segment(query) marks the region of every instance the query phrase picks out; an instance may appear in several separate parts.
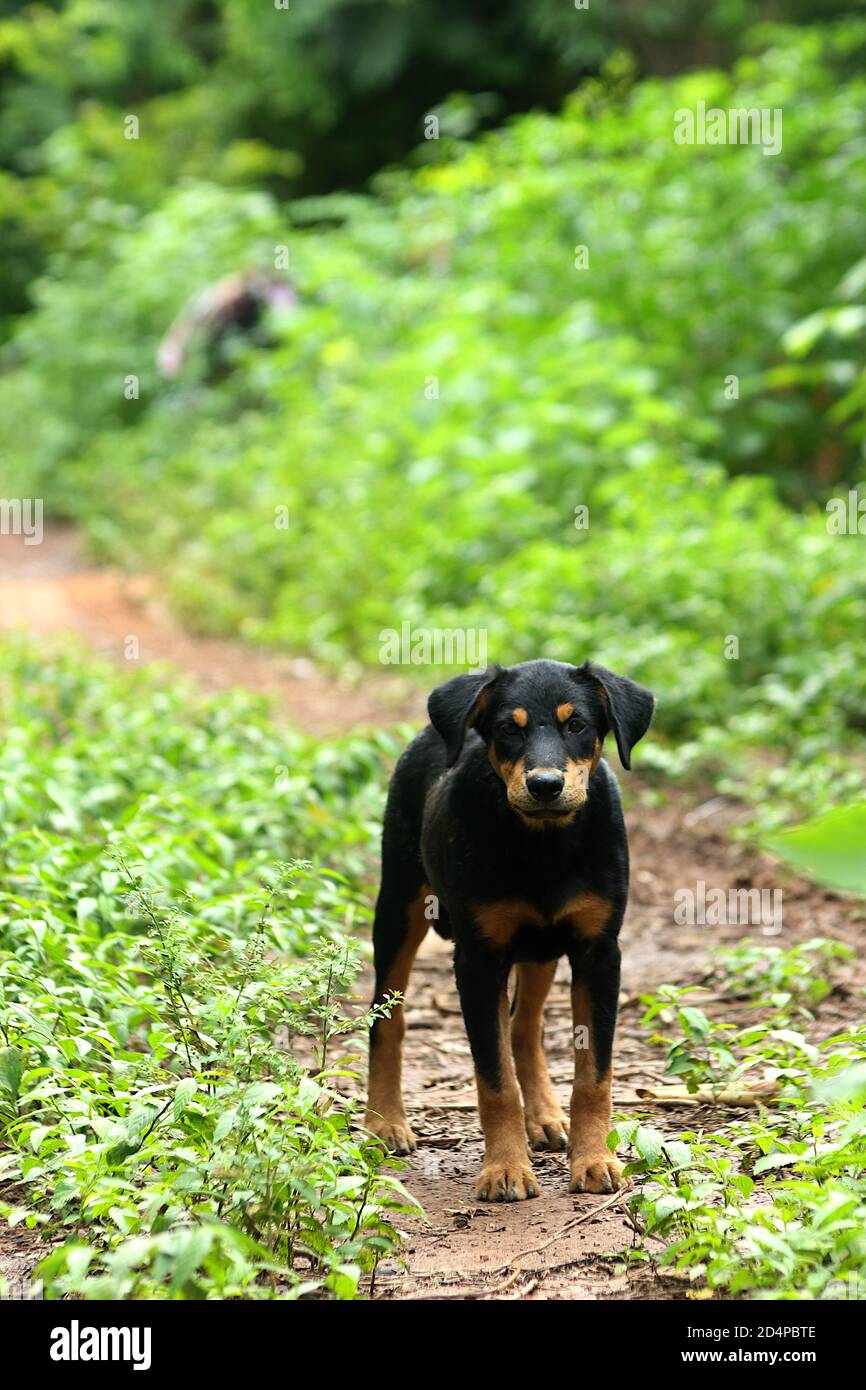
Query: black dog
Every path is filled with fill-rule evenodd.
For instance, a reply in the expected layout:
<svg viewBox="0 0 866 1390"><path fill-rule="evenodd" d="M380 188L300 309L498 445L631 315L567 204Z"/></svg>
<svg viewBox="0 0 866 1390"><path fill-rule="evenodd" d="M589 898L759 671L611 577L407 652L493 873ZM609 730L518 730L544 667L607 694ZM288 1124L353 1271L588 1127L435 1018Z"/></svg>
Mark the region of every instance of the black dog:
<svg viewBox="0 0 866 1390"><path fill-rule="evenodd" d="M439 934L455 940L455 972L475 1069L486 1154L475 1194L483 1200L517 1200L538 1195L526 1139L533 1148L570 1149L570 1191L609 1192L618 1186L621 1169L605 1143L610 1126L611 1060L619 987L618 935L628 898L628 850L616 779L601 756L603 738L612 730L623 767L630 768L630 750L649 728L655 701L647 690L588 662L580 667L543 660L456 677L430 693L428 726L403 753L392 778L384 822L382 880L374 922L376 1002L406 988L414 958L432 920ZM399 1005L372 1027L367 1127L401 1154L415 1149L401 1095L401 1053L405 1030L404 1009ZM571 964L575 1059L570 1121L565 1118L552 1089L543 1053L543 1007L559 958L566 954ZM509 1044L507 983L514 964L518 973Z"/></svg>

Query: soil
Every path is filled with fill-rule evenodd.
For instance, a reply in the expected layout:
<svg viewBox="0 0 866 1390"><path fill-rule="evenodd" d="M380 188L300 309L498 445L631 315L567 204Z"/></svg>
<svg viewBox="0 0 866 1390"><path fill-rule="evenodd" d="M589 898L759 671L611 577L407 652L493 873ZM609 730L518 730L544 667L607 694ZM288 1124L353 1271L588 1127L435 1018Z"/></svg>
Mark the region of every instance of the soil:
<svg viewBox="0 0 866 1390"><path fill-rule="evenodd" d="M418 1153L402 1172L405 1184L425 1213L400 1220L407 1237L404 1258L381 1263L369 1295L378 1300L445 1299L579 1300L687 1297L689 1283L616 1258L634 1239L624 1193L608 1197L568 1194L566 1157L541 1153L533 1159L542 1194L533 1201L493 1205L478 1203L472 1194L482 1152L468 1047L451 972L450 947L431 932L421 948L408 996L405 1089L409 1119L419 1140ZM614 1069L614 1113L648 1115L651 1122L672 1135L688 1129L719 1131L745 1112L716 1104L659 1108L637 1094L663 1082L663 1053L648 1043L640 997L667 982L709 984L700 1005L718 1018L741 1025L751 1014L745 1001L715 991L708 967L711 949L745 936L767 941L760 927L686 927L673 925L674 893L703 879L709 887L783 889L784 927L772 943L787 946L820 934L857 944L863 929L863 905L809 884L732 836L744 809L699 788L677 789L664 800L636 775L621 777L632 857L632 893L623 934L623 980ZM367 673L358 682L334 678L313 665L233 642L189 635L170 618L155 582L88 565L74 531L51 527L39 546L26 546L15 537L0 537L0 629L18 628L48 639L71 632L98 652L123 663L127 637L137 636L141 662L168 662L210 690L238 686L269 694L284 717L314 735L423 718L424 696L401 681ZM567 1111L571 1027L566 969L563 962L547 1005L546 1048L555 1087ZM836 988L821 1005L811 1032L824 1037L860 1017L866 966L846 965ZM23 1281L45 1250L36 1232L0 1226L0 1278ZM370 980L362 980L357 999L369 999Z"/></svg>
<svg viewBox="0 0 866 1390"><path fill-rule="evenodd" d="M194 678L205 689L213 691L241 687L273 697L278 710L297 726L316 736L424 718L424 695L417 687L383 673L358 673L354 680L326 674L305 658L291 658L238 642L188 634L173 621L154 581L146 576L132 576L113 568L94 568L86 562L79 538L72 528L46 527L41 545L27 545L21 537L0 535L0 630L21 630L39 636L76 635L100 654L129 666L129 637L137 639L138 663L167 662Z"/></svg>

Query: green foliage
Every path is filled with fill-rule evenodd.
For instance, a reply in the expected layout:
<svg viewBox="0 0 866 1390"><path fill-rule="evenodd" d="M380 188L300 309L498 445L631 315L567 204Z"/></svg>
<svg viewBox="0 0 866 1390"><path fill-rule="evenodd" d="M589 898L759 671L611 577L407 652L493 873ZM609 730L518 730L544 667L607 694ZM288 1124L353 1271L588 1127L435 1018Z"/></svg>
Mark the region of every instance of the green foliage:
<svg viewBox="0 0 866 1390"><path fill-rule="evenodd" d="M713 976L736 993L761 1003L769 1002L778 1010L800 1001L811 1008L817 1006L832 990L834 976L840 963L850 961L854 955L852 949L842 943L822 938L815 938L786 949L745 939L732 946L719 948L714 955Z"/></svg>
<svg viewBox="0 0 866 1390"><path fill-rule="evenodd" d="M835 888L866 895L866 801L838 807L826 813L782 832L768 840L768 846L785 861L817 881Z"/></svg>
<svg viewBox="0 0 866 1390"><path fill-rule="evenodd" d="M150 214L139 230L128 207L102 199L83 214L69 248L56 256L55 275L40 282L34 290L38 311L23 320L14 345L15 355L39 365L37 377L24 372L18 417L11 412L11 397L7 397L9 434L20 456L29 457L45 391L50 391L55 404L41 434L38 484L61 468L54 500L70 508L76 485L74 474L66 478L61 465L89 447L95 430L120 431L140 417L157 390L156 350L162 335L191 290L250 261L264 260L280 235L272 201L264 194L250 192L229 194L214 185L195 185L168 199L166 206ZM166 403L169 412L162 424L176 435L191 403L177 400ZM140 401L125 399L123 386L129 371L139 376ZM86 324L92 325L84 343L74 348Z"/></svg>
<svg viewBox="0 0 866 1390"><path fill-rule="evenodd" d="M836 943L814 940L783 952L767 947L763 961L745 942L720 956L738 988L743 984L773 1012L768 1021L735 1031L682 1002L689 991L666 987L649 999L645 1023L661 1018L679 1026L679 1037L668 1038L668 1072L685 1078L691 1092L699 1085L747 1087L756 1080L776 1086L776 1107L757 1109L749 1119L724 1123L720 1116L703 1131L668 1138L639 1115L617 1123L608 1143L632 1150L625 1174L638 1182L630 1203L637 1241L627 1259L650 1261L728 1296L786 1299L862 1299L866 1272L866 1111L866 1029L857 1026L814 1045L792 1025L792 1008L808 1019L799 999L818 1005L824 993L808 987L803 977L806 958L817 975L824 976L851 953Z"/></svg>
<svg viewBox="0 0 866 1390"><path fill-rule="evenodd" d="M266 196L193 182L172 191L146 215L108 198L81 208L70 245L35 291L39 306L17 333L0 386L0 421L20 456L7 487L82 520L100 552L163 572L181 617L207 631L237 631L335 663L378 661L381 630L400 626L484 628L493 658L594 656L649 683L659 695L656 734L676 736L675 754L654 737L641 757L673 775L703 765L725 790L761 797L770 820L856 794L863 768L850 756L866 714L866 594L857 536L830 535L822 508L783 506L767 473L797 501L863 475L859 443L838 413L863 354L857 333L845 339L850 366L837 382L805 380L796 324L825 310L862 260L866 83L853 69L866 29L853 22L835 29L768 30L760 56L744 58L732 76L716 71L637 83L621 62L578 91L559 118L533 114L469 147L444 140L420 170L381 178L376 197L302 201L282 210ZM196 366L175 386L157 383L152 360L158 338L187 295L234 265L263 259L285 243L304 303L271 353L248 351L222 383L205 385ZM725 107L770 104L784 109L783 152L770 158L754 147L676 145L672 113L701 99ZM139 375L141 399L124 400L126 374ZM574 269L575 246L589 247L589 269ZM274 528L274 507L288 507L289 531ZM589 508L589 529L574 526L578 506ZM729 375L739 377L739 400L725 396Z"/></svg>
<svg viewBox="0 0 866 1390"><path fill-rule="evenodd" d="M368 866L383 748L354 739L326 749L272 727L258 701L194 697L153 677L138 680L64 655L5 645L0 660L0 693L7 736L0 754L0 798L4 827L0 914L0 1177L23 1184L26 1206L2 1206L9 1220L48 1225L65 1239L42 1266L49 1297L71 1292L94 1298L293 1297L314 1291L351 1298L360 1278L397 1241L391 1218L407 1202L381 1149L353 1131L354 1108L338 1089L355 1068L349 1035L363 1033L370 1016L347 1019L341 1006L356 972L357 950L342 932L368 913L356 875ZM288 848L318 862L279 865Z"/></svg>
<svg viewBox="0 0 866 1390"><path fill-rule="evenodd" d="M757 1118L728 1125L724 1133L688 1133L672 1141L644 1122L633 1118L616 1126L614 1140L635 1150L625 1172L641 1181L630 1203L639 1235L666 1241L659 1263L694 1282L703 1282L724 1295L779 1299L862 1299L866 1272L866 1122L863 1109L866 1037L863 1028L829 1039L810 1060L794 1053L785 1072L788 1098L780 1112L761 1112ZM637 1254L655 1260L657 1256L642 1248Z"/></svg>
<svg viewBox="0 0 866 1390"><path fill-rule="evenodd" d="M697 992L694 987L680 988L666 984L660 988L657 995L642 996L641 1001L647 1006L642 1021L645 1026L661 1018L666 1024L676 1023L680 1035L673 1039L654 1033L650 1041L667 1046L665 1070L670 1075L683 1079L689 1092L696 1092L700 1086L709 1087L715 1094L732 1079L737 1063L727 1035L732 1030L726 1025L714 1024L701 1009L682 1001Z"/></svg>
<svg viewBox="0 0 866 1390"><path fill-rule="evenodd" d="M78 519L100 555L159 571L187 623L313 653L320 663L376 663L382 628L483 628L494 659L592 656L651 684L661 701L643 764L671 777L702 769L723 792L759 803L763 835L797 812L860 796L866 700L866 594L859 531L834 534L825 504L864 483L866 27L860 19L818 26L805 0L784 7L804 27L748 28L777 8L764 0L569 7L557 0L469 7L455 0L328 0L283 11L248 0L147 0L128 7L59 0L0 17L5 86L0 122L1 318L18 315L0 370L0 425L8 448L2 493L44 497L48 519ZM343 933L367 918L367 875L393 739L344 739L326 747L277 728L254 700L204 700L176 686L84 666L78 657L6 645L1 652L0 1181L18 1184L4 1215L63 1235L42 1266L50 1296L150 1298L350 1296L397 1239L392 1220L408 1201L380 1147L359 1137L345 1089L353 1034L369 1023L342 1010L358 962ZM722 981L773 1013L743 1029L718 1024L673 986L646 1002L673 1076L716 1092L760 1073L783 1088L781 1108L714 1134L670 1140L639 1119L620 1128L644 1184L632 1203L637 1226L670 1242L662 1259L723 1292L786 1297L843 1297L864 1278L865 1042L861 1030L815 1045L804 1032L845 949L813 941L791 951L744 944L718 958ZM275 350L241 349L220 381L207 380L202 355L169 387L155 374L155 346L190 293L239 266L266 264L286 244L301 311L273 329ZM827 882L863 891L860 803L772 841L779 854ZM674 112L697 104L783 110L783 150L675 144ZM409 168L380 175L371 193L280 198L350 187L415 145ZM537 112L466 144L504 110L559 107L573 82L592 73L556 116ZM739 54L734 72L693 67ZM439 140L421 140L429 113L440 119Z"/></svg>
<svg viewBox="0 0 866 1390"><path fill-rule="evenodd" d="M749 26L777 12L770 0L748 0L707 7L698 0L664 0L650 16L623 0L581 10L549 0L527 7L514 0L463 5L457 0L320 0L316 6L261 4L254 0L145 0L120 8L94 0L55 0L54 4L18 6L0 18L0 41L8 74L0 127L0 161L30 171L46 157L91 155L95 189L122 179L144 200L154 191L146 177L137 183L130 174L148 169L141 152L108 137L109 125L133 105L158 148L146 157L161 165L165 183L179 172L256 172L287 150L291 161L274 172L315 190L356 182L413 147L425 113L456 91L496 98L497 110L552 104L621 46L634 50L644 71L665 71L725 59L738 49ZM815 13L805 0L788 0L786 11L793 22L813 22ZM856 0L824 0L824 19L856 10Z"/></svg>
<svg viewBox="0 0 866 1390"><path fill-rule="evenodd" d="M4 244L0 322L29 308L29 283L49 254L63 246L74 250L80 221L95 202L152 210L179 179L205 177L233 187L269 186L282 192L318 192L362 185L371 174L416 146L429 113L437 113L442 140L471 135L481 124L515 109L557 105L575 82L624 44L634 49L644 70L668 70L676 46L676 66L730 56L745 25L773 8L769 0L743 0L705 15L701 0L667 0L648 23L629 4L615 3L581 12L556 0L539 0L531 8L513 0L467 6L459 0L318 0L315 5L264 3L259 0L136 0L135 5L115 6L100 0L54 0L49 4L5 5L0 17L4 86L0 114L0 231ZM140 121L139 139L127 138L124 122L129 114ZM798 0L790 18L812 21L804 0ZM835 0L830 11L845 13L852 4Z"/></svg>

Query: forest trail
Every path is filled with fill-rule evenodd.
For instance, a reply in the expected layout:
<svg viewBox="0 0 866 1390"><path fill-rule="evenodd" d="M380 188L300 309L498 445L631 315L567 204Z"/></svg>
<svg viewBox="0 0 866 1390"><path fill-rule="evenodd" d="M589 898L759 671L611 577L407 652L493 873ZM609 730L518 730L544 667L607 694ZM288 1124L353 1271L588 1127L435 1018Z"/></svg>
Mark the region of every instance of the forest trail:
<svg viewBox="0 0 866 1390"><path fill-rule="evenodd" d="M278 711L304 732L320 736L355 727L374 726L424 718L424 693L393 676L365 671L355 682L323 673L310 661L277 654L237 641L193 635L179 627L160 598L158 586L150 577L129 575L118 569L88 565L80 539L72 527L46 526L41 545L27 545L21 537L0 534L0 631L21 630L37 636L76 635L99 654L128 666L166 661L195 679L203 688L214 691L240 687L274 698ZM126 656L128 638L137 638L138 657L133 661Z"/></svg>
<svg viewBox="0 0 866 1390"><path fill-rule="evenodd" d="M613 1198L568 1194L565 1156L541 1153L534 1160L542 1195L523 1204L478 1204L472 1195L482 1152L469 1053L452 978L449 947L431 932L422 947L407 999L406 1096L410 1119L420 1143L403 1179L426 1213L400 1222L407 1235L405 1261L384 1261L369 1292L376 1299L613 1299L686 1296L689 1285L608 1258L631 1243L632 1234L623 1194ZM674 893L704 880L708 887L784 889L784 930L773 942L786 947L820 934L856 943L863 929L857 904L784 873L771 859L732 840L729 833L743 813L736 805L693 788L675 789L664 802L637 778L621 777L631 844L633 890L623 935L623 980L614 1069L614 1113L641 1113L670 1134L701 1128L719 1131L744 1112L712 1105L659 1109L637 1093L662 1081L663 1053L647 1042L639 997L665 983L709 983L700 1007L731 1024L745 1023L751 1014L745 1001L715 991L709 972L710 950L745 935L766 941L761 928L674 926ZM153 582L88 565L74 531L51 527L39 546L26 546L16 537L0 537L0 630L17 628L47 638L72 632L100 654L125 663L125 639L137 636L141 662L167 661L209 690L240 686L273 696L280 714L312 735L423 719L424 694L382 674L364 674L362 685L329 677L308 661L295 661L235 642L188 635L171 620ZM571 1027L566 976L560 968L548 1005L545 1043L554 1084L567 1110ZM866 982L861 965L852 966L820 1009L811 1033L820 1038L840 1029L860 1012L857 992ZM0 1277L24 1280L44 1250L33 1233L0 1225ZM370 979L360 982L358 1004L369 999Z"/></svg>

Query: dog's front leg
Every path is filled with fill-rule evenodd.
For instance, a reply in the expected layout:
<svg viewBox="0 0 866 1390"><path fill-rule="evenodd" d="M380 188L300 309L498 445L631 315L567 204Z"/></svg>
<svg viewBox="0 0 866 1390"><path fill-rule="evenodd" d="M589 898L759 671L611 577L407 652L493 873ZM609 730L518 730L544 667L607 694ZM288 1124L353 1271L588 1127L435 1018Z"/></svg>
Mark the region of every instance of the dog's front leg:
<svg viewBox="0 0 866 1390"><path fill-rule="evenodd" d="M620 952L615 939L602 934L582 954L572 959L572 1009L574 1060L574 1081L571 1104L569 1146L570 1192L612 1193L620 1184L621 1168L606 1144L611 1120L611 1061L619 992Z"/></svg>
<svg viewBox="0 0 866 1390"><path fill-rule="evenodd" d="M538 1196L538 1187L531 1165L524 1126L523 1110L509 1042L507 989L508 965L498 956L483 950L458 946L455 955L455 970L464 1019L475 1066L479 1111L485 1142L484 1162L476 1187L478 1200L513 1201Z"/></svg>

